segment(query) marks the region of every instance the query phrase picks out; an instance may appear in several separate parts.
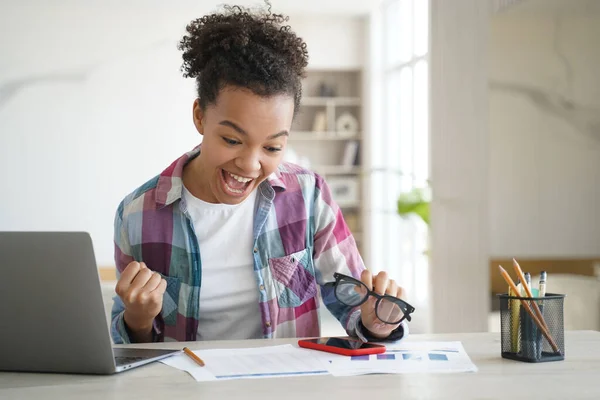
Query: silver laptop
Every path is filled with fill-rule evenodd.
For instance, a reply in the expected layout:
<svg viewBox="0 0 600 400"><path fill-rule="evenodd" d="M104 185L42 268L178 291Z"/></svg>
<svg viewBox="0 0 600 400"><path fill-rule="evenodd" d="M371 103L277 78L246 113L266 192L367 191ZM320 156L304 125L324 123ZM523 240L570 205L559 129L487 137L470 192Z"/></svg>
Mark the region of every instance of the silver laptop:
<svg viewBox="0 0 600 400"><path fill-rule="evenodd" d="M111 374L143 365L180 352L176 350L113 348L103 302L99 277L91 239L86 232L0 232L0 371L19 371L98 374Z"/></svg>

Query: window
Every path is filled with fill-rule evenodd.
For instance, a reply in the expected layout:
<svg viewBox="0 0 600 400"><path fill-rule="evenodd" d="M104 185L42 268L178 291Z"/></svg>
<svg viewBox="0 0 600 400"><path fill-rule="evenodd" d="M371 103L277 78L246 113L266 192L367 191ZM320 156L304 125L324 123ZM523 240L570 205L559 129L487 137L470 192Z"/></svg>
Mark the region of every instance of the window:
<svg viewBox="0 0 600 400"><path fill-rule="evenodd" d="M402 193L407 193L416 188L427 188L429 176L429 131L428 127L429 111L429 67L428 62L429 0L390 0L381 6L379 19L382 23L372 29L380 29L379 57L375 67L374 76L381 89L381 107L373 111L373 117L382 121L373 131L371 149L371 208L370 231L372 235L370 258L374 272L384 269L405 288L414 304L426 305L428 282L428 227L419 217L403 219L397 213L397 200Z"/></svg>

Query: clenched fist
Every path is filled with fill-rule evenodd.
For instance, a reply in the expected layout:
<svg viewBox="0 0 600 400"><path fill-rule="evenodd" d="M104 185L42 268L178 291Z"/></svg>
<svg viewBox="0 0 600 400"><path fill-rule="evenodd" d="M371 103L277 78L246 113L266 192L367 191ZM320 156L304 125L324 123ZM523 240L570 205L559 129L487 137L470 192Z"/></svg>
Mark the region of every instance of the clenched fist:
<svg viewBox="0 0 600 400"><path fill-rule="evenodd" d="M151 341L152 326L154 318L159 314L162 308L163 296L166 290L167 284L166 280L162 279L160 274L152 271L142 262L133 261L129 263L122 273L116 285L115 290L125 305L124 319L126 324L133 334L137 342L144 342Z"/></svg>
<svg viewBox="0 0 600 400"><path fill-rule="evenodd" d="M377 316L375 306L378 299L371 297L361 305L361 317L363 324L375 337L383 339L389 336L393 330L397 328L399 324L393 325L382 322ZM373 290L380 295L388 295L394 297L401 298L404 292L402 288L393 280L389 279L385 271L380 272L374 277L369 270L364 270L361 276L361 280L369 290ZM400 317L400 309L388 305L380 306L380 312L385 314L387 318L393 313L395 319Z"/></svg>

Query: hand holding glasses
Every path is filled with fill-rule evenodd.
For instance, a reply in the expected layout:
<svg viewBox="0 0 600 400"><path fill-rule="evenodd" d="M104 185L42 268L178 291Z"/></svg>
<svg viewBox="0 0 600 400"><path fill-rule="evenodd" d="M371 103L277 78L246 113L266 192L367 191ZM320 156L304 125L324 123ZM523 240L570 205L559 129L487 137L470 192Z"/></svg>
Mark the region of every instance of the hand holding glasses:
<svg viewBox="0 0 600 400"><path fill-rule="evenodd" d="M349 306L359 306L366 302L370 296L376 298L375 307L375 311L377 318L386 324L396 325L400 323L405 319L409 321L412 320L410 314L414 312L415 308L400 298L389 295L382 295L371 290L361 281L352 277L338 273L334 273L335 282L324 284L327 286L333 286L336 299L342 303Z"/></svg>

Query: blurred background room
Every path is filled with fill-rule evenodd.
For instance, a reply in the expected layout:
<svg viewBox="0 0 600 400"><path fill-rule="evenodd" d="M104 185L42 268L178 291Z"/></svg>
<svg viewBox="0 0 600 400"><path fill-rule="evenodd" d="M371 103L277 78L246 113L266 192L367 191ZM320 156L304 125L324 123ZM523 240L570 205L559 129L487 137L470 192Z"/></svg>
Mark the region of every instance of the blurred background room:
<svg viewBox="0 0 600 400"><path fill-rule="evenodd" d="M474 332L499 330L496 294L507 292L496 266L509 267L513 256L533 275L548 270L548 292L566 293L565 329L600 329L600 80L597 73L600 60L600 0L271 0L274 12L290 15L289 25L307 42L310 59L301 108L289 139L286 158L324 175L357 241L367 267L376 272L384 270L406 288L406 300L416 307L411 332ZM178 44L188 23L226 2L214 0L53 0L2 0L0 10L0 230L88 231L92 236L108 314L114 293L113 220L119 200L200 142L191 117L195 81L182 78ZM325 308L321 313L323 336L345 334ZM262 8L261 0L239 0L227 3Z"/></svg>

